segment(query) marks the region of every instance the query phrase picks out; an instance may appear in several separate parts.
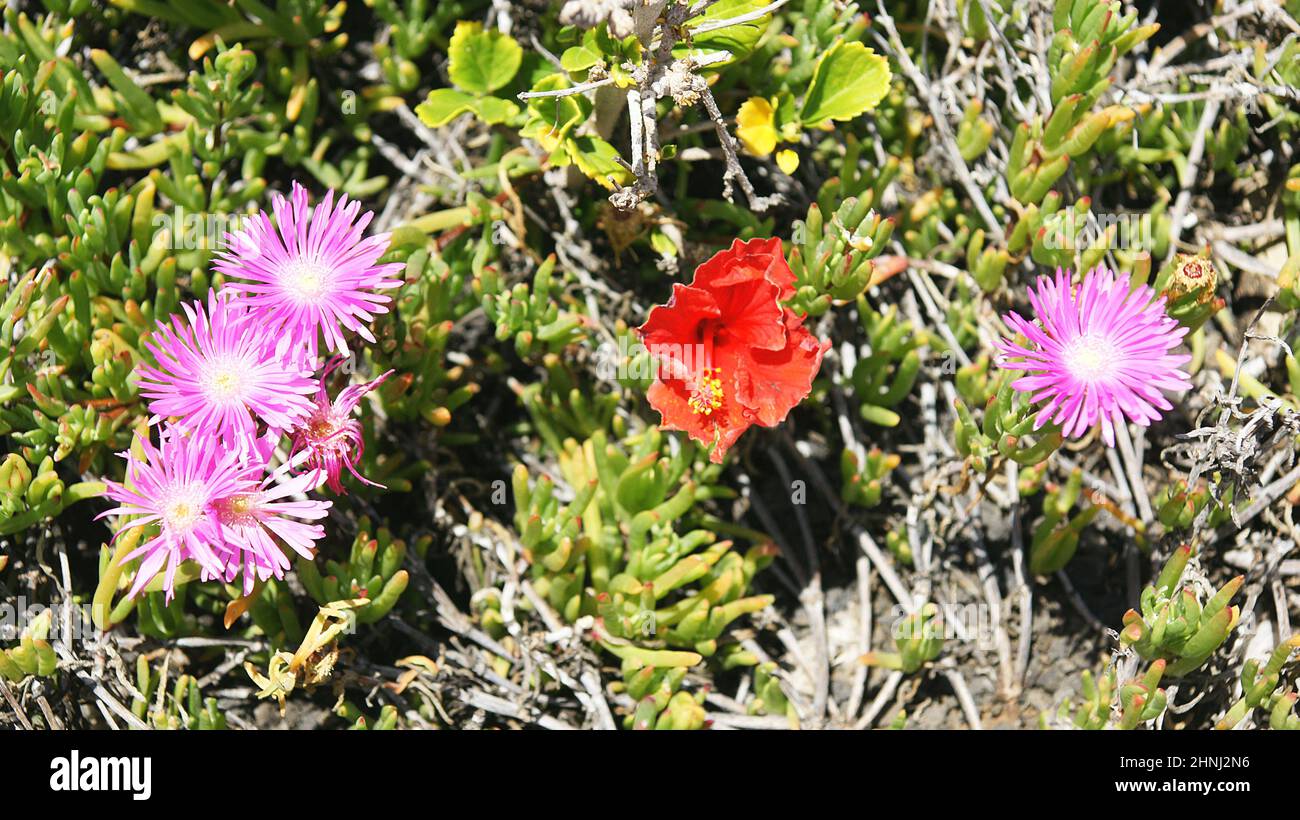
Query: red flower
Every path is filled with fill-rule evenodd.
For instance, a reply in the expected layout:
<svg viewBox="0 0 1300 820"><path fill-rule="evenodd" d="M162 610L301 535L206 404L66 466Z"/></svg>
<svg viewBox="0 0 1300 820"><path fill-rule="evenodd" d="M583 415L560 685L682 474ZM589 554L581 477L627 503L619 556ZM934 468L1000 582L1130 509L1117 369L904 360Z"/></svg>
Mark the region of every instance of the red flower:
<svg viewBox="0 0 1300 820"><path fill-rule="evenodd" d="M829 342L819 341L803 325L803 318L781 304L793 295L795 278L783 257L779 238L735 243L697 268L691 285L675 284L668 304L654 307L638 332L659 366L656 379L646 395L651 405L660 412L662 429L683 431L704 445L713 445L710 460L718 463L743 432L755 423L769 428L783 422L791 408L807 397Z"/></svg>

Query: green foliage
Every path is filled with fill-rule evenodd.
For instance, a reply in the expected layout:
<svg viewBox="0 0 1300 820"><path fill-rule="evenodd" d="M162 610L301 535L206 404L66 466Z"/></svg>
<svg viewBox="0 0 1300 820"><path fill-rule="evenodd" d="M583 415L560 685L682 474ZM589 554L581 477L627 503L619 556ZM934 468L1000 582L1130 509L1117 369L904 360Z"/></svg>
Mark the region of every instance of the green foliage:
<svg viewBox="0 0 1300 820"><path fill-rule="evenodd" d="M492 124L514 120L519 115L519 106L513 101L492 95L513 80L522 63L523 49L509 35L484 29L481 23L459 22L450 41L448 57L448 73L455 88L435 89L415 110L424 123L433 127L445 125L461 113L472 111L487 123Z"/></svg>
<svg viewBox="0 0 1300 820"><path fill-rule="evenodd" d="M394 0L365 0L378 17L389 25L390 40L375 43L374 48L385 78L396 92L405 93L415 90L420 81L420 71L415 61L424 56L435 43L445 46L446 42L442 32L449 22L466 16L469 10L467 3L442 1L431 3L426 0L411 0L405 3Z"/></svg>
<svg viewBox="0 0 1300 820"><path fill-rule="evenodd" d="M955 441L957 450L978 473L987 474L992 471L995 461L1008 458L1025 467L1041 463L1060 447L1063 438L1058 426L1051 422L1036 429L1037 412L1025 394L1010 387L1015 375L1002 370L989 386L992 390L983 414L983 421L978 423L964 400L959 397L956 401Z"/></svg>
<svg viewBox="0 0 1300 820"><path fill-rule="evenodd" d="M1243 665L1240 680L1243 694L1228 710L1224 717L1215 726L1219 729L1233 729L1256 709L1264 709L1269 715L1269 727L1275 729L1300 729L1300 717L1293 711L1297 696L1283 684L1281 678L1285 666L1290 662L1292 654L1300 649L1300 636L1294 636L1276 647L1262 667L1257 659L1247 659Z"/></svg>
<svg viewBox="0 0 1300 820"><path fill-rule="evenodd" d="M349 701L344 700L339 703L334 713L350 724L349 728L355 730L391 730L397 727L398 712L397 707L391 704L387 704L382 707L378 718L373 720L373 725L356 705Z"/></svg>
<svg viewBox="0 0 1300 820"><path fill-rule="evenodd" d="M1176 531L1189 529L1204 509L1210 507L1206 523L1211 529L1220 526L1230 519L1233 494L1233 488L1229 486L1220 499L1215 499L1204 484L1192 491L1182 479L1167 486L1153 500L1156 517L1167 530Z"/></svg>
<svg viewBox="0 0 1300 820"><path fill-rule="evenodd" d="M1110 74L1118 59L1155 34L1158 25L1136 26L1137 12L1122 16L1119 0L1060 0L1055 4L1054 33L1047 55L1051 112L1019 124L1012 138L1005 176L1011 196L1020 204L1020 215L1008 236L1007 252L1016 257L1028 252L1038 264L1086 271L1097 264L1114 237L1115 225L1104 228L1105 241L1092 242L1086 250L1075 247L1077 235L1096 225L1087 196L1069 206L1055 187L1074 161L1085 159L1104 135L1117 144L1133 126L1135 111L1119 104L1096 108L1102 96L1112 85ZM982 287L994 280L989 260L982 272Z"/></svg>
<svg viewBox="0 0 1300 820"><path fill-rule="evenodd" d="M860 43L847 43L841 40L837 42L821 56L816 65L799 114L800 123L807 127L815 127L827 121L847 121L877 106L888 91L891 77L888 61Z"/></svg>
<svg viewBox="0 0 1300 820"><path fill-rule="evenodd" d="M1095 730L1106 729L1134 730L1160 717L1167 705L1166 693L1157 686L1165 672L1165 660L1155 660L1148 668L1147 672L1142 678L1118 685L1116 669L1111 665L1097 679L1086 669L1082 674L1083 702L1076 707L1068 697L1057 710L1057 719L1079 729ZM1044 728L1048 728L1047 717L1045 713L1041 718Z"/></svg>
<svg viewBox="0 0 1300 820"><path fill-rule="evenodd" d="M348 559L342 562L332 559L325 559L323 576L315 561L299 556L296 565L299 578L313 599L322 606L341 601L358 600L363 602L351 607L356 621L362 624L372 623L382 618L394 608L409 582L409 574L402 566L407 554L407 542L394 536L382 525L371 534L372 524L368 518L362 517ZM422 556L427 550L432 536L423 536L415 545L417 553Z"/></svg>
<svg viewBox="0 0 1300 820"><path fill-rule="evenodd" d="M943 631L943 620L935 603L927 603L908 615L894 626L893 637L897 652L870 652L862 656L860 661L868 665L913 674L938 656L942 650L945 638Z"/></svg>
<svg viewBox="0 0 1300 820"><path fill-rule="evenodd" d="M0 649L0 676L14 683L19 683L26 677L31 675L45 677L53 675L57 669L58 659L48 640L52 617L51 610L45 609L22 630L16 646Z"/></svg>
<svg viewBox="0 0 1300 820"><path fill-rule="evenodd" d="M799 726L797 713L793 705L781 689L780 682L776 675L776 666L773 662L755 665L753 673L754 685L754 697L749 706L749 714L758 714L777 715L786 717L792 727Z"/></svg>
<svg viewBox="0 0 1300 820"><path fill-rule="evenodd" d="M1192 547L1184 545L1174 550L1156 582L1142 591L1140 612L1131 609L1125 614L1120 639L1122 646L1131 647L1145 659L1163 658L1170 663L1166 673L1172 677L1181 677L1203 665L1224 642L1236 626L1240 615L1239 606L1227 606L1244 582L1244 577L1238 576L1222 586L1215 595L1203 603L1191 584L1180 584L1192 553Z"/></svg>
<svg viewBox="0 0 1300 820"><path fill-rule="evenodd" d="M860 403L859 413L869 423L886 427L897 426L901 419L895 409L905 400L911 391L921 367L921 349L928 343L927 333L912 328L911 323L899 319L897 306L891 305L882 313L875 310L864 296L857 299L859 318L866 336L869 353L856 361L850 377L854 395Z"/></svg>
<svg viewBox="0 0 1300 820"><path fill-rule="evenodd" d="M869 508L880 504L883 491L883 482L900 462L900 457L896 454L885 454L880 448L872 448L862 460L852 449L846 448L841 455L841 499L847 503Z"/></svg>
<svg viewBox="0 0 1300 820"><path fill-rule="evenodd" d="M796 278L796 293L787 304L797 313L818 316L825 314L832 304L842 304L858 298L872 283L876 269L872 260L880 254L892 231L893 223L870 210L870 195L859 199L851 197L844 200L826 222L817 203L810 206L806 220L795 223L788 262Z"/></svg>
<svg viewBox="0 0 1300 820"><path fill-rule="evenodd" d="M565 448L563 441L569 437L586 438L610 427L623 396L617 391L593 391L581 382L579 375L556 354L548 353L543 356L541 363L547 374L546 379L518 388L519 396L538 434L553 452L563 452Z"/></svg>
<svg viewBox="0 0 1300 820"><path fill-rule="evenodd" d="M640 704L628 725L667 728L698 727L703 717L697 703L678 689L688 669L719 652L725 628L738 618L768 606L772 596L746 594L754 575L773 559L772 545L759 542L740 554L731 540L719 540L710 522L693 510L698 502L710 497L718 469L715 465L698 467L695 447L667 455L663 435L652 430L623 437L621 445L611 443L602 430L580 444L568 438L559 457L561 473L572 499L563 501L555 481L544 475L532 481L522 464L514 471L515 527L538 594L567 622L593 616L592 639L621 661L626 691Z"/></svg>
<svg viewBox="0 0 1300 820"><path fill-rule="evenodd" d="M171 689L167 689L167 665L155 672L145 655L137 657L135 686L138 694L132 701L131 712L153 729L222 730L228 728L225 716L218 708L216 698L203 696L200 686L193 676L186 674L179 675Z"/></svg>
<svg viewBox="0 0 1300 820"><path fill-rule="evenodd" d="M426 247L422 236L413 250L394 250L395 261L405 261L404 286L394 293L394 309L375 324L376 345L370 347L373 374L395 369L395 376L377 390L385 411L391 418L407 421L421 419L441 429L451 424L454 413L466 405L479 391L479 384L467 380L464 365L447 366L446 354L455 324L473 309L474 301L467 285L482 265L483 256L470 256L462 242L442 252ZM394 485L392 475L383 482L392 489L403 489ZM426 464L417 464L421 473Z"/></svg>
<svg viewBox="0 0 1300 820"><path fill-rule="evenodd" d="M557 260L551 255L536 268L531 285L520 281L510 288L495 267L484 266L474 284L474 291L481 297L483 309L495 324L497 341L514 340L515 350L521 358L534 357L544 352L555 353L585 337L584 323L580 314L562 310L553 292L558 290L555 274Z"/></svg>
<svg viewBox="0 0 1300 820"><path fill-rule="evenodd" d="M1071 515L1082 490L1082 471L1076 468L1070 474L1065 484L1048 490L1043 499L1043 517L1034 530L1030 552L1030 571L1038 575L1047 575L1064 568L1075 552L1081 532L1095 517L1101 508L1095 505L1090 505Z"/></svg>

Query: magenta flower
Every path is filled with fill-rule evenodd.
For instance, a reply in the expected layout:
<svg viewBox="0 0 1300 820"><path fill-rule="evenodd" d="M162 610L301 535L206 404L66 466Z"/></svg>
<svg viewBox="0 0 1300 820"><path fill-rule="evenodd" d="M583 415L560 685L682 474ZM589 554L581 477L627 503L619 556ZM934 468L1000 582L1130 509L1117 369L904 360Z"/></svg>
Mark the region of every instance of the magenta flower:
<svg viewBox="0 0 1300 820"><path fill-rule="evenodd" d="M210 291L206 312L200 302L182 305L186 317L173 314L171 326L159 321L156 333L144 343L157 362L157 366L141 362L137 367L141 392L149 399L154 423L165 417L177 417L179 426L197 436L212 437L233 450L248 452L258 435L254 415L275 430L288 430L309 413L312 405L307 397L317 386L309 373L275 353L275 343L243 308L228 296Z"/></svg>
<svg viewBox="0 0 1300 820"><path fill-rule="evenodd" d="M96 516L119 515L141 516L117 532L119 536L131 526L157 524L159 533L126 555L123 561L143 557L128 595L135 596L160 572L165 572L163 587L169 602L174 594L174 577L180 562L194 558L208 576L222 576L226 565L211 545L217 542L212 506L213 500L257 490L258 465L242 465L235 451L223 451L209 443L182 435L176 428L169 426L160 435L160 448L156 448L145 438L138 438L145 459L139 460L131 450L118 454L127 460L126 485L107 480L106 495L121 505Z"/></svg>
<svg viewBox="0 0 1300 820"><path fill-rule="evenodd" d="M324 527L303 522L325 518L332 501L294 500L288 496L304 494L312 488L314 475L306 474L278 482L279 474L271 474L258 486L215 499L211 505L225 565L223 579L229 583L243 572L243 595L251 594L256 580L265 580L269 577L282 578L291 563L280 544L309 559L314 555L314 542L324 537Z"/></svg>
<svg viewBox="0 0 1300 820"><path fill-rule="evenodd" d="M307 191L295 181L292 186L290 202L278 194L273 199L275 225L265 213L256 213L242 230L224 235L227 248L218 254L213 268L233 279L225 287L239 295L276 336L282 337L290 347L304 346L309 356L315 358L320 330L330 351L349 353L343 330L351 330L372 344L376 340L366 326L376 314L386 312L390 297L373 291L400 287L401 280L393 277L403 268L403 264L377 264L389 244L389 233L361 238L374 213L358 214L361 204L342 195L335 204L333 189L315 209L309 208Z"/></svg>
<svg viewBox="0 0 1300 820"><path fill-rule="evenodd" d="M1014 389L1031 394L1032 402L1047 401L1036 417L1035 430L1051 422L1060 426L1064 435L1077 438L1100 421L1104 442L1114 447L1114 427L1127 419L1145 427L1173 406L1161 392L1189 390L1189 376L1178 368L1190 361L1190 356L1170 354L1188 331L1164 312L1164 298L1154 300L1154 290L1144 285L1131 291L1129 280L1100 267L1088 272L1076 290L1071 287L1069 271L1058 270L1054 281L1040 276L1028 295L1041 327L1011 312L1003 317L1010 326L1029 340L1031 347L1023 347L1009 340L999 340L1000 367L1028 373L1013 383Z"/></svg>
<svg viewBox="0 0 1300 820"><path fill-rule="evenodd" d="M295 464L298 456L318 481L323 477L328 487L336 493L342 494L346 492L340 481L342 469L346 468L358 480L370 486L383 487L359 474L354 467L363 454L364 446L361 425L351 415L361 398L386 380L394 371L390 370L372 381L348 386L331 402L325 389L325 381L329 374L342 360L337 358L325 368L314 408L309 417L292 433L291 464Z"/></svg>

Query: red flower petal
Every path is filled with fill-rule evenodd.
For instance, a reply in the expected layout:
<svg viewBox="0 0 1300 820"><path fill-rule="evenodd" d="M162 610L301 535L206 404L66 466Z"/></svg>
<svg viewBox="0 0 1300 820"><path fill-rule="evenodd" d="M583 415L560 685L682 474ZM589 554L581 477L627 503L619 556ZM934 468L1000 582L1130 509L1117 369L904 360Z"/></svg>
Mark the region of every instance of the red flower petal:
<svg viewBox="0 0 1300 820"><path fill-rule="evenodd" d="M831 343L816 339L804 325L801 318L786 308L784 317L788 343L781 351L755 349L748 352L747 361L738 363L736 367L735 392L736 400L753 411L759 424L770 427L782 423L790 411L811 393L812 382L819 370L822 358Z"/></svg>
<svg viewBox="0 0 1300 820"><path fill-rule="evenodd" d="M709 415L698 413L689 405L690 391L682 379L656 380L647 391L647 400L661 415L661 429L684 432L707 447L713 445L709 459L715 463L721 463L727 451L753 423L747 416L747 411L736 402L724 400L723 406Z"/></svg>
<svg viewBox="0 0 1300 820"><path fill-rule="evenodd" d="M794 285L796 278L783 257L781 239L774 237L769 239L754 239L744 242L736 239L728 250L719 252L697 268L692 286L707 287L711 285L720 287L732 285L744 280L760 276L779 288L778 301L785 301L794 295Z"/></svg>
<svg viewBox="0 0 1300 820"><path fill-rule="evenodd" d="M674 355L672 351L700 344L702 340L701 327L705 321L721 319L722 313L713 295L706 290L678 283L674 284L672 294L667 304L653 307L643 325L637 329L646 347L656 356L682 359L679 355ZM694 360L686 359L687 364Z"/></svg>
<svg viewBox="0 0 1300 820"><path fill-rule="evenodd" d="M721 311L721 320L727 334L750 346L778 351L785 345L784 334L780 328L781 307L778 302L794 292L790 284L795 280L780 252L780 239L767 240L735 241L731 249L716 254L697 269L691 286L705 289L713 294Z"/></svg>

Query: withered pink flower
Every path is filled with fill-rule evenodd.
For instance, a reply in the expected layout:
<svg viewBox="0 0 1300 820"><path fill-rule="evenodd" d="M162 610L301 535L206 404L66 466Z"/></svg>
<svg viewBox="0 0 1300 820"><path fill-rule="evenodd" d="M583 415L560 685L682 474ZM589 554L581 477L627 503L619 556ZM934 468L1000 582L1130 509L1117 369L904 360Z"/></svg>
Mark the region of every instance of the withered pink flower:
<svg viewBox="0 0 1300 820"><path fill-rule="evenodd" d="M370 381L345 387L331 403L325 387L326 378L342 359L335 359L325 369L314 408L307 418L292 433L291 464L299 464L298 457L302 455L302 465L324 478L328 487L336 493L342 494L346 492L340 480L344 468L365 485L380 487L384 486L367 479L355 470L364 450L364 444L361 425L352 415L361 398L384 382L394 371L390 370Z"/></svg>

